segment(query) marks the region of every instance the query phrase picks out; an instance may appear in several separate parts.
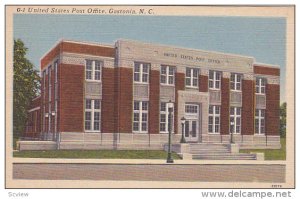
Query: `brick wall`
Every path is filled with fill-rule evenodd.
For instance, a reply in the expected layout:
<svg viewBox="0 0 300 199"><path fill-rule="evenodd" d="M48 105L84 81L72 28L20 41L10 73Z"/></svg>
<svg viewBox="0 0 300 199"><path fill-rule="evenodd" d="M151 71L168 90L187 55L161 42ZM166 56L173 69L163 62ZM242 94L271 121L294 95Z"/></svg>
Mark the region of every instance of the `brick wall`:
<svg viewBox="0 0 300 199"><path fill-rule="evenodd" d="M253 135L254 133L254 117L255 111L254 96L255 98L254 81L252 80L243 80L242 83L242 123L241 127L242 129L241 133L245 135Z"/></svg>
<svg viewBox="0 0 300 199"><path fill-rule="evenodd" d="M78 65L60 64L60 71L61 74L60 79L60 103L61 107L60 118L60 131L65 132L83 132L84 130L84 73L84 65Z"/></svg>
<svg viewBox="0 0 300 199"><path fill-rule="evenodd" d="M101 131L105 133L113 133L115 130L115 91L115 69L111 68L107 68L103 67L102 70L102 97L101 118Z"/></svg>
<svg viewBox="0 0 300 199"><path fill-rule="evenodd" d="M278 68L274 68L257 65L254 65L254 72L255 74L270 75L279 76L280 74L280 69Z"/></svg>
<svg viewBox="0 0 300 199"><path fill-rule="evenodd" d="M222 78L221 91L221 120L220 133L224 135L225 134L229 134L229 108L230 104L229 100L230 98L229 83L229 79L227 78Z"/></svg>
<svg viewBox="0 0 300 199"><path fill-rule="evenodd" d="M158 133L159 133L160 117L160 109L159 111L160 103L160 72L155 70L151 70L150 73L150 81L149 86L150 84L149 95L149 102L150 100L149 107L149 133L153 134Z"/></svg>
<svg viewBox="0 0 300 199"><path fill-rule="evenodd" d="M120 73L119 77L119 81L117 81L119 84L118 88L119 92L119 98L118 96L119 104L119 113L118 111L119 117L119 125L118 123L120 133L131 133L132 131L132 127L133 97L133 70L130 68L129 68L122 67L118 68Z"/></svg>
<svg viewBox="0 0 300 199"><path fill-rule="evenodd" d="M280 87L279 85L271 84L267 84L266 87L266 130L266 134L269 135L279 135L280 121Z"/></svg>
<svg viewBox="0 0 300 199"><path fill-rule="evenodd" d="M178 124L178 95L178 91L181 90L185 90L185 74L183 73L178 73L178 71L175 75L175 100L174 121L174 133L180 133L177 128Z"/></svg>
<svg viewBox="0 0 300 199"><path fill-rule="evenodd" d="M208 92L208 76L200 75L199 76L199 91L202 92Z"/></svg>

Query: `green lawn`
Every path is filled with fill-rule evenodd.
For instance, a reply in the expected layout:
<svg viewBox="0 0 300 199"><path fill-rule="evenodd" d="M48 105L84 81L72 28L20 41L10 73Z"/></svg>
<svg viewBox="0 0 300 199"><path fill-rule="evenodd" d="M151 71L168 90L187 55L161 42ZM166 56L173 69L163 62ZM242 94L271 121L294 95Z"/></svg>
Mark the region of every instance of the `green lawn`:
<svg viewBox="0 0 300 199"><path fill-rule="evenodd" d="M244 149L240 150L240 153L246 153L255 152L264 153L265 155L265 160L286 160L286 138L281 138L281 149Z"/></svg>
<svg viewBox="0 0 300 199"><path fill-rule="evenodd" d="M55 150L51 151L22 151L14 152L13 155L14 157L31 158L81 158L86 159L90 158L91 159L166 159L167 155L167 152L160 150ZM175 159L180 159L180 158L176 153L172 153L172 158Z"/></svg>

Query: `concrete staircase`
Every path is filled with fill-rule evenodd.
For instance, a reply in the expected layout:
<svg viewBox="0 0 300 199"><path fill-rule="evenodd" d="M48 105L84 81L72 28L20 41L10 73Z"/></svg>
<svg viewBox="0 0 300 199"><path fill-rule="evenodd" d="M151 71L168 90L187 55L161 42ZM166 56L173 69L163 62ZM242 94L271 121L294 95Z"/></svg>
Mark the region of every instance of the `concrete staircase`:
<svg viewBox="0 0 300 199"><path fill-rule="evenodd" d="M231 151L229 145L223 144L204 143L201 143L197 144L190 144L190 154L192 155L192 159L211 160L256 160L256 154L236 153L231 153Z"/></svg>

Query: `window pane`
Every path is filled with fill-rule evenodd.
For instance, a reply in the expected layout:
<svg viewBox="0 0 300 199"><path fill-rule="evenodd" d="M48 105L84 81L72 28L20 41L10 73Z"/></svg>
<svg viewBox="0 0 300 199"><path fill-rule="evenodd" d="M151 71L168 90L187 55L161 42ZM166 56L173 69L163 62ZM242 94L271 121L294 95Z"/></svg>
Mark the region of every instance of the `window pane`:
<svg viewBox="0 0 300 199"><path fill-rule="evenodd" d="M85 121L85 130L91 130L91 122L89 121Z"/></svg>
<svg viewBox="0 0 300 199"><path fill-rule="evenodd" d="M91 119L91 112L85 112L85 119L86 121L90 121Z"/></svg>
<svg viewBox="0 0 300 199"><path fill-rule="evenodd" d="M166 121L166 115L164 114L160 114L160 122L165 123Z"/></svg>
<svg viewBox="0 0 300 199"><path fill-rule="evenodd" d="M219 124L220 122L219 117L215 117L215 124Z"/></svg>
<svg viewBox="0 0 300 199"><path fill-rule="evenodd" d="M215 106L215 114L220 114L220 106Z"/></svg>
<svg viewBox="0 0 300 199"><path fill-rule="evenodd" d="M165 102L161 102L161 109L159 110L163 111L166 111L166 103Z"/></svg>
<svg viewBox="0 0 300 199"><path fill-rule="evenodd" d="M148 102L142 102L142 110L148 110Z"/></svg>
<svg viewBox="0 0 300 199"><path fill-rule="evenodd" d="M94 100L94 109L100 109L100 100Z"/></svg>
<svg viewBox="0 0 300 199"><path fill-rule="evenodd" d="M135 63L134 70L134 72L139 72L140 70L140 64L139 63Z"/></svg>
<svg viewBox="0 0 300 199"><path fill-rule="evenodd" d="M134 73L134 81L139 82L139 73Z"/></svg>
<svg viewBox="0 0 300 199"><path fill-rule="evenodd" d="M231 74L230 80L231 82L235 82L235 74Z"/></svg>
<svg viewBox="0 0 300 199"><path fill-rule="evenodd" d="M218 88L219 90L220 86L220 81L216 81L216 86L215 84L216 88Z"/></svg>
<svg viewBox="0 0 300 199"><path fill-rule="evenodd" d="M160 131L161 131L165 132L166 130L166 124L164 123L160 123Z"/></svg>
<svg viewBox="0 0 300 199"><path fill-rule="evenodd" d="M161 75L161 83L166 83L166 76L165 75Z"/></svg>
<svg viewBox="0 0 300 199"><path fill-rule="evenodd" d="M197 69L193 69L193 76L194 78L198 78L198 70Z"/></svg>
<svg viewBox="0 0 300 199"><path fill-rule="evenodd" d="M265 93L265 87L261 87L261 93Z"/></svg>
<svg viewBox="0 0 300 199"><path fill-rule="evenodd" d="M211 80L209 80L209 88L213 88L213 81Z"/></svg>
<svg viewBox="0 0 300 199"><path fill-rule="evenodd" d="M100 112L94 112L94 121L99 121L100 119Z"/></svg>
<svg viewBox="0 0 300 199"><path fill-rule="evenodd" d="M95 61L95 70L100 70L100 61Z"/></svg>
<svg viewBox="0 0 300 199"><path fill-rule="evenodd" d="M215 132L218 133L219 131L219 125L215 125Z"/></svg>
<svg viewBox="0 0 300 199"><path fill-rule="evenodd" d="M148 64L143 64L143 73L148 73Z"/></svg>
<svg viewBox="0 0 300 199"><path fill-rule="evenodd" d="M211 104L209 107L209 114L213 114L213 106Z"/></svg>
<svg viewBox="0 0 300 199"><path fill-rule="evenodd" d="M173 67L169 67L169 75L174 75L175 68Z"/></svg>
<svg viewBox="0 0 300 199"><path fill-rule="evenodd" d="M186 84L187 86L191 86L191 79L190 78L186 78Z"/></svg>
<svg viewBox="0 0 300 199"><path fill-rule="evenodd" d="M92 71L86 71L86 79L92 79Z"/></svg>
<svg viewBox="0 0 300 199"><path fill-rule="evenodd" d="M190 68L186 68L186 77L191 77L191 69Z"/></svg>
<svg viewBox="0 0 300 199"><path fill-rule="evenodd" d="M147 131L147 124L148 123L144 122L142 124L142 131Z"/></svg>
<svg viewBox="0 0 300 199"><path fill-rule="evenodd" d="M241 75L237 75L237 82L241 82Z"/></svg>
<svg viewBox="0 0 300 199"><path fill-rule="evenodd" d="M193 79L193 86L198 86L198 79Z"/></svg>
<svg viewBox="0 0 300 199"><path fill-rule="evenodd" d="M86 70L92 70L92 61L90 60L86 60Z"/></svg>
<svg viewBox="0 0 300 199"><path fill-rule="evenodd" d="M221 79L220 76L221 78L220 72L216 72L216 80L220 80Z"/></svg>
<svg viewBox="0 0 300 199"><path fill-rule="evenodd" d="M143 74L142 77L142 82L148 82L148 74Z"/></svg>
<svg viewBox="0 0 300 199"><path fill-rule="evenodd" d="M211 124L209 124L208 132L209 130L209 132L213 132L213 125Z"/></svg>
<svg viewBox="0 0 300 199"><path fill-rule="evenodd" d="M138 101L134 101L134 110L139 110L139 102Z"/></svg>
<svg viewBox="0 0 300 199"><path fill-rule="evenodd" d="M86 109L91 109L91 100L90 99L86 99Z"/></svg>
<svg viewBox="0 0 300 199"><path fill-rule="evenodd" d="M241 108L239 107L235 108L237 109L236 113L237 115L241 115Z"/></svg>
<svg viewBox="0 0 300 199"><path fill-rule="evenodd" d="M213 124L213 116L209 116L209 124Z"/></svg>
<svg viewBox="0 0 300 199"><path fill-rule="evenodd" d="M242 84L238 83L236 85L236 90L241 90L241 85Z"/></svg>
<svg viewBox="0 0 300 199"><path fill-rule="evenodd" d="M174 80L173 76L169 76L169 83L171 86L174 82L174 81L173 78Z"/></svg>
<svg viewBox="0 0 300 199"><path fill-rule="evenodd" d="M214 71L209 71L209 79L212 80L214 79Z"/></svg>
<svg viewBox="0 0 300 199"><path fill-rule="evenodd" d="M95 80L100 80L101 79L101 75L100 71L95 71Z"/></svg>
<svg viewBox="0 0 300 199"><path fill-rule="evenodd" d="M145 122L147 121L147 115L148 117L147 113L142 113L142 121Z"/></svg>
<svg viewBox="0 0 300 199"><path fill-rule="evenodd" d="M232 106L230 109L230 115L234 115L234 108Z"/></svg>
<svg viewBox="0 0 300 199"><path fill-rule="evenodd" d="M256 109L255 112L255 116L257 116L258 118L259 114L259 109Z"/></svg>
<svg viewBox="0 0 300 199"><path fill-rule="evenodd" d="M161 66L161 74L166 74L166 66Z"/></svg>
<svg viewBox="0 0 300 199"><path fill-rule="evenodd" d="M94 124L94 130L100 130L100 125L99 121L95 121Z"/></svg>
<svg viewBox="0 0 300 199"><path fill-rule="evenodd" d="M138 122L134 122L133 125L133 130L135 131L139 131L139 123Z"/></svg>
<svg viewBox="0 0 300 199"><path fill-rule="evenodd" d="M139 121L139 113L134 113L134 121Z"/></svg>
<svg viewBox="0 0 300 199"><path fill-rule="evenodd" d="M261 117L265 117L265 110L261 110Z"/></svg>

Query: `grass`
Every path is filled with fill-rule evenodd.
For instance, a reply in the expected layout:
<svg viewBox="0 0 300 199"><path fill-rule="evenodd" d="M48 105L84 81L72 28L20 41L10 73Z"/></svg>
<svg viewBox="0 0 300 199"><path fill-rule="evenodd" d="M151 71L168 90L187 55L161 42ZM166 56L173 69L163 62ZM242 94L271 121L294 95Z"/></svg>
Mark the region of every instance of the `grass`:
<svg viewBox="0 0 300 199"><path fill-rule="evenodd" d="M166 159L167 157L167 152L160 150L54 150L50 151L23 151L13 152L13 156L15 157L30 158L70 158L97 159ZM180 158L176 153L172 153L172 158L175 159L180 159Z"/></svg>
<svg viewBox="0 0 300 199"><path fill-rule="evenodd" d="M282 138L280 139L281 145L281 149L244 149L240 150L240 153L248 153L252 152L257 153L255 152L264 153L265 155L265 160L286 160L286 138Z"/></svg>

